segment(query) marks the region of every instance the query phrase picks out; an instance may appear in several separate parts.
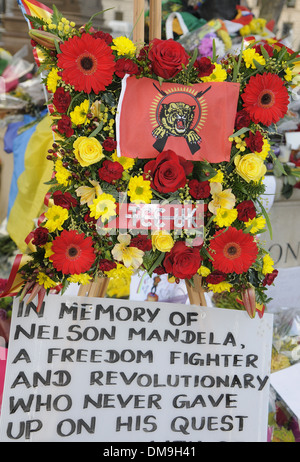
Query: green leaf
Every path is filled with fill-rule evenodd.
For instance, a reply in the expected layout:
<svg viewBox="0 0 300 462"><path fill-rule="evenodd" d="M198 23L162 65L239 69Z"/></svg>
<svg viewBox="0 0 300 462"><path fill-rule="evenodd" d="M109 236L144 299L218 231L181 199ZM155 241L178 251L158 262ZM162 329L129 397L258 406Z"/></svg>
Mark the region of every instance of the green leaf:
<svg viewBox="0 0 300 462"><path fill-rule="evenodd" d="M261 45L260 48L263 56L267 64L267 62L268 62L270 58L268 53L264 47L265 46Z"/></svg>
<svg viewBox="0 0 300 462"><path fill-rule="evenodd" d="M53 11L52 18L52 22L57 25L58 25L58 24L61 20L63 16L59 11L55 5L52 6Z"/></svg>
<svg viewBox="0 0 300 462"><path fill-rule="evenodd" d="M56 49L57 54L60 54L61 52L59 45L57 40L54 40L54 42Z"/></svg>
<svg viewBox="0 0 300 462"><path fill-rule="evenodd" d="M272 228L269 216L267 212L260 201L257 198L257 201L261 209L263 215L266 220L266 221L270 236L271 241L273 237L272 231Z"/></svg>
<svg viewBox="0 0 300 462"><path fill-rule="evenodd" d="M95 137L100 131L103 127L103 123L104 125L103 121L101 121L94 131L87 137Z"/></svg>
<svg viewBox="0 0 300 462"><path fill-rule="evenodd" d="M282 175L287 175L287 174L282 164L278 159L272 150L270 150L270 154L272 158L274 165L278 171L282 173Z"/></svg>
<svg viewBox="0 0 300 462"><path fill-rule="evenodd" d="M232 81L235 82L237 78L238 73L240 68L242 58L243 50L243 42L242 40L241 48L239 56L238 63L234 65L233 76Z"/></svg>
<svg viewBox="0 0 300 462"><path fill-rule="evenodd" d="M112 9L114 9L114 7L110 8L97 12L91 16L87 23L86 24L85 29L88 30L90 28L95 17L101 14L103 14L103 13Z"/></svg>
<svg viewBox="0 0 300 462"><path fill-rule="evenodd" d="M187 68L187 72L189 72L192 68L196 60L198 55L198 51L197 46L194 50L193 54Z"/></svg>
<svg viewBox="0 0 300 462"><path fill-rule="evenodd" d="M157 77L160 85L161 86L164 81L164 78L159 76Z"/></svg>
<svg viewBox="0 0 300 462"><path fill-rule="evenodd" d="M242 127L241 129L236 132L232 135L230 136L233 137L237 137L251 130L247 127Z"/></svg>
<svg viewBox="0 0 300 462"><path fill-rule="evenodd" d="M37 28L44 25L45 23L45 21L44 20L34 16L32 16L25 14L24 16L32 23L33 27L33 28Z"/></svg>
<svg viewBox="0 0 300 462"><path fill-rule="evenodd" d="M260 64L259 62L254 59L253 58L253 62L256 68L259 72L264 72L265 66Z"/></svg>
<svg viewBox="0 0 300 462"><path fill-rule="evenodd" d="M284 46L279 53L277 57L277 61L280 62L284 56L287 51L287 50Z"/></svg>
<svg viewBox="0 0 300 462"><path fill-rule="evenodd" d="M148 274L151 276L153 272L162 262L164 258L165 254L164 252L160 252L158 256L154 261L148 270Z"/></svg>
<svg viewBox="0 0 300 462"><path fill-rule="evenodd" d="M82 97L84 96L80 93L79 93L73 97L69 106L67 113L69 116L70 111L74 108L74 104L77 99L82 99L82 101L83 101Z"/></svg>
<svg viewBox="0 0 300 462"><path fill-rule="evenodd" d="M216 53L216 48L215 41L213 38L213 52L212 61L215 62L216 62L217 58Z"/></svg>
<svg viewBox="0 0 300 462"><path fill-rule="evenodd" d="M197 179L199 182L208 180L214 177L217 173L216 169L212 167L213 166L206 162L198 162L194 164L193 173L193 177Z"/></svg>

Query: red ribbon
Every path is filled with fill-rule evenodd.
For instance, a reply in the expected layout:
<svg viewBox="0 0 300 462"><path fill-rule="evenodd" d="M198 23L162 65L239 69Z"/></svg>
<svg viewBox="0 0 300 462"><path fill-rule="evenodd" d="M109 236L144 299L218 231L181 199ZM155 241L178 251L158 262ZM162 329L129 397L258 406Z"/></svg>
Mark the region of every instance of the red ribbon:
<svg viewBox="0 0 300 462"><path fill-rule="evenodd" d="M23 255L22 254L18 254L15 258L6 286L3 292L0 293L0 298L8 297L12 297L18 294L20 288L19 286L21 282L21 280L14 288L13 285L15 282L15 280L18 275L18 270L19 270ZM9 291L14 290L11 292Z"/></svg>

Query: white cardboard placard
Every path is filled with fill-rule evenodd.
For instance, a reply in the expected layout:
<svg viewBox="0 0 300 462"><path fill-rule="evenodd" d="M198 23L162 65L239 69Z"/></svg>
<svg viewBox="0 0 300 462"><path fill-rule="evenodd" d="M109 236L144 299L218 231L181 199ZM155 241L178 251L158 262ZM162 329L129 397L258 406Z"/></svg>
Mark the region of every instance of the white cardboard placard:
<svg viewBox="0 0 300 462"><path fill-rule="evenodd" d="M35 304L14 301L0 429L0 441L116 442L215 441L266 441L273 316L266 313L263 318L250 319L246 312L231 310L162 303L50 295L46 299L39 316L35 311Z"/></svg>

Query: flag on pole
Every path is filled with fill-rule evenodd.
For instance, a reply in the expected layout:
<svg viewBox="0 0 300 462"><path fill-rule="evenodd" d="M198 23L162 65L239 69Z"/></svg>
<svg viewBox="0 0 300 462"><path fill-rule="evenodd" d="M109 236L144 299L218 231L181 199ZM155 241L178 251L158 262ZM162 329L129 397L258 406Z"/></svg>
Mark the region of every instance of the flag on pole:
<svg viewBox="0 0 300 462"><path fill-rule="evenodd" d="M27 15L33 16L42 19L46 20L51 17L53 12L50 8L43 4L35 0L17 0L19 6L24 17L27 22L29 29L32 29L32 25L30 21L26 16ZM33 47L33 54L37 65L40 66L44 59L43 53L37 48Z"/></svg>
<svg viewBox="0 0 300 462"><path fill-rule="evenodd" d="M159 82L148 78L138 79L128 76L123 79L122 89L117 112L116 125L118 149L118 155L134 158L155 158L161 152L169 149L188 160L197 161L207 161L211 164L230 160L231 144L228 138L233 134L239 91L239 84L226 82L213 82L201 83L190 86L173 83Z"/></svg>

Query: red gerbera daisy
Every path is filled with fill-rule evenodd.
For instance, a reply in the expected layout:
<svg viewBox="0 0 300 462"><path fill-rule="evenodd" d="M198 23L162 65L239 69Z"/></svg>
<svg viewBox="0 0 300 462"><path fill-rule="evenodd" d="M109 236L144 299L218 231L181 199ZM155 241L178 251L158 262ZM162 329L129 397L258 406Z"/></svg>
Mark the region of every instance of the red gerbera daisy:
<svg viewBox="0 0 300 462"><path fill-rule="evenodd" d="M249 114L253 122L257 123L261 123L268 126L272 123L276 123L286 114L289 102L289 97L288 92L280 78L275 74L265 73L250 77L249 83L246 86L244 92L241 96L244 102L243 106Z"/></svg>
<svg viewBox="0 0 300 462"><path fill-rule="evenodd" d="M234 272L240 274L247 271L254 262L257 256L258 249L253 237L249 234L244 233L242 230L238 230L230 226L227 231L219 230L211 240L209 253L213 259L212 263L215 269L226 273L230 273Z"/></svg>
<svg viewBox="0 0 300 462"><path fill-rule="evenodd" d="M92 244L92 237L87 237L82 233L80 234L74 230L69 231L65 230L53 240L52 250L54 253L51 257L52 262L55 269L62 272L64 274L78 274L83 273L89 270L93 263L95 258L94 250Z"/></svg>
<svg viewBox="0 0 300 462"><path fill-rule="evenodd" d="M65 82L74 86L76 91L83 91L89 94L92 90L97 94L101 91L105 90L105 87L111 83L115 67L114 57L111 49L104 40L100 39L94 38L89 34L85 33L79 37L75 36L65 42L60 46L61 52L58 56L58 67L62 69L62 77Z"/></svg>

